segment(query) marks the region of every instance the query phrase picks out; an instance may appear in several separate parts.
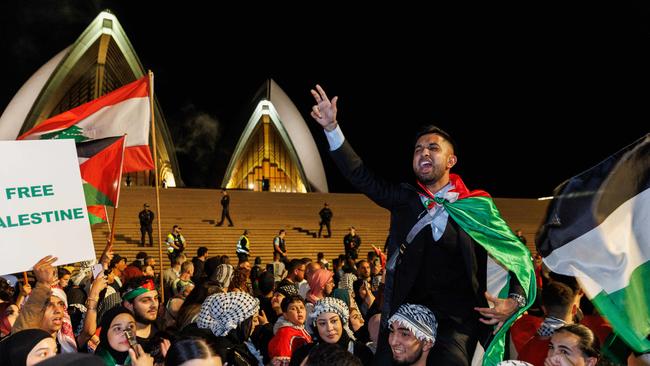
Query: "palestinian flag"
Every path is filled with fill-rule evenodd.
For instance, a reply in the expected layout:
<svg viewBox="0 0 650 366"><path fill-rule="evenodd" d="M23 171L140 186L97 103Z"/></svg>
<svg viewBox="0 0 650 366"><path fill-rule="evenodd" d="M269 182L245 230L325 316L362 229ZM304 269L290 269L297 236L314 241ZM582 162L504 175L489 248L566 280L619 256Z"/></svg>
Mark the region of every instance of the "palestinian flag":
<svg viewBox="0 0 650 366"><path fill-rule="evenodd" d="M507 331L512 323L533 304L536 294L536 287L534 270L531 255L527 247L521 243L500 214L494 202L487 192L479 190L469 191L459 176L455 174L450 174L450 181L454 188L450 192L458 196L454 199L432 198L436 202L443 205L453 220L480 245L485 248L488 254L487 279L488 292L501 298L506 298L509 293L509 272L515 275L525 292L527 300L526 306L510 317L495 335L485 350L483 357L483 365L495 365L503 359Z"/></svg>
<svg viewBox="0 0 650 366"><path fill-rule="evenodd" d="M150 121L149 88L148 78L144 77L99 98L46 120L19 137L18 140L27 139L73 139L77 142L89 141L108 137L129 135L125 153L124 172L132 172L146 170L150 170L154 168L153 160L148 146Z"/></svg>
<svg viewBox="0 0 650 366"><path fill-rule="evenodd" d="M553 272L576 277L585 293L604 317L611 323L615 332L632 348L638 352L650 352L650 342L647 338L650 331L650 133L592 168L568 180L557 188L545 220L540 229L536 242L545 263Z"/></svg>
<svg viewBox="0 0 650 366"><path fill-rule="evenodd" d="M106 221L106 212L104 206L118 207L119 192L124 156L126 136L87 141L76 144L85 198L92 224Z"/></svg>
<svg viewBox="0 0 650 366"><path fill-rule="evenodd" d="M107 222L108 222L108 219L106 210L106 206L95 205L93 206L87 206L87 208L89 216L89 220L91 225Z"/></svg>

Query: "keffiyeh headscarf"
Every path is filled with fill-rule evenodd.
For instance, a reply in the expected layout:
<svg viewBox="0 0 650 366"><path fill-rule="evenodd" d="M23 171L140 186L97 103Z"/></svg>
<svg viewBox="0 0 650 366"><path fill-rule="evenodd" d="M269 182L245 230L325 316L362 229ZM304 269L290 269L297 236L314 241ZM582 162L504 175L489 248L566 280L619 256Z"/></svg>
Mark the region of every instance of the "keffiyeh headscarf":
<svg viewBox="0 0 650 366"><path fill-rule="evenodd" d="M341 300L336 298L330 297L326 297L319 300L315 303L313 312L309 315L311 324L316 328L316 321L319 315L323 313L335 313L340 317L343 328L350 337L351 339L355 339L352 332L348 326L349 317L349 313L348 306Z"/></svg>
<svg viewBox="0 0 650 366"><path fill-rule="evenodd" d="M239 324L259 312L259 300L248 294L243 292L230 292L226 293L219 293L209 296L202 305L198 317L197 322L198 328L206 328L211 330L215 336L225 336L232 330L237 328Z"/></svg>
<svg viewBox="0 0 650 366"><path fill-rule="evenodd" d="M57 332L56 337L61 346L61 353L68 353L77 352L77 346L74 333L73 331L71 319L67 310L68 306L67 297L65 293L62 288L56 287L52 287L52 296L57 297L64 301L65 307L63 311L62 325L61 329Z"/></svg>
<svg viewBox="0 0 650 366"><path fill-rule="evenodd" d="M291 284L289 284L278 287L276 291L277 292L281 294L285 297L296 296L294 295L299 295L298 290L297 290L295 285Z"/></svg>
<svg viewBox="0 0 650 366"><path fill-rule="evenodd" d="M347 290L352 291L353 291L353 283L358 279L356 275L352 273L345 273L341 278L339 281L338 288Z"/></svg>
<svg viewBox="0 0 650 366"><path fill-rule="evenodd" d="M427 307L416 304L402 304L392 317L388 319L388 324L391 325L395 322L399 322L403 326L413 333L415 337L421 341L430 341L435 344L438 323L433 313Z"/></svg>
<svg viewBox="0 0 650 366"><path fill-rule="evenodd" d="M223 289L228 289L230 285L231 279L232 279L234 270L232 265L228 264L220 264L216 269L213 275L213 280L219 283Z"/></svg>

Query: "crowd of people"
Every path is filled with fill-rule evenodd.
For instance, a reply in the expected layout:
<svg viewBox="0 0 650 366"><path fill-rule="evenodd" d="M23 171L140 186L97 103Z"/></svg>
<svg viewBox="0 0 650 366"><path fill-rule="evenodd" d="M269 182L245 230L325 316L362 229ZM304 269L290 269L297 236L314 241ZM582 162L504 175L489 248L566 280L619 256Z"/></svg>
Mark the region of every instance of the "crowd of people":
<svg viewBox="0 0 650 366"><path fill-rule="evenodd" d="M449 134L434 126L427 126L415 136L413 162L416 184L394 184L381 179L365 167L337 125L337 97L330 99L319 85L311 92L316 102L311 115L325 130L332 157L341 171L358 190L391 212L391 225L385 251L375 247L360 259L361 239L353 226L343 240L343 253L329 261L319 252L315 258L292 258L282 229L273 239L273 263L263 264L260 257L250 262L251 246L245 229L232 253L211 254L208 247L198 247L195 257L189 259L181 226L175 225L166 240L170 265L162 272L154 259L142 251L132 262L106 247L99 260L102 271L95 273L91 262L72 267L53 267L57 259L49 255L33 265L32 285L11 276L0 280L0 365L24 365L71 360L79 364L128 365L396 365L471 365L476 357L491 365L510 358L502 364L563 365L595 365L603 360L598 347L611 335L611 328L585 300L576 280L545 271L538 256L534 262L524 244L493 211L471 207L466 200L483 194L468 190L459 176L449 173L457 162L456 145ZM487 261L494 257L503 263L507 292L489 294ZM139 215L142 247L148 233L150 246L153 215L146 204ZM325 227L330 238L333 213L326 202L320 212L319 237ZM218 227L226 220L233 226L229 213L230 198L224 189L221 200L222 212ZM469 221L475 220L488 211L490 225L483 225L481 235L474 235ZM520 318L507 330L513 319Z"/></svg>

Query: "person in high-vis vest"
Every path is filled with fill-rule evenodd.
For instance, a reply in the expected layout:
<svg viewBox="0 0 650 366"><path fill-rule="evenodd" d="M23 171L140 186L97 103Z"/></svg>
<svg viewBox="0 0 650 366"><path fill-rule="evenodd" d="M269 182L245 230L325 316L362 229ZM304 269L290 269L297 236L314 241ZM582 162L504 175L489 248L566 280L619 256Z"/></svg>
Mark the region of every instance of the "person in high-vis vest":
<svg viewBox="0 0 650 366"><path fill-rule="evenodd" d="M248 237L248 230L246 229L243 233L238 242L236 248L236 253L239 259L239 263L247 261L250 255L250 241Z"/></svg>
<svg viewBox="0 0 650 366"><path fill-rule="evenodd" d="M170 260L171 265L173 266L175 258L179 256L184 250L186 246L186 241L181 232L181 227L177 225L174 225L171 233L168 234L166 242L167 246L168 256Z"/></svg>

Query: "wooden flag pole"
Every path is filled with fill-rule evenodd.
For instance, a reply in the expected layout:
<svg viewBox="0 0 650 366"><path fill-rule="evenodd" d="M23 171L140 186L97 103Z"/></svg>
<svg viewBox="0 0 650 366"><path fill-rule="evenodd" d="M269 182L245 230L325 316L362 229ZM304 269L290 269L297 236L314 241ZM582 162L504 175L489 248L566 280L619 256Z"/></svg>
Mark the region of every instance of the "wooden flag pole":
<svg viewBox="0 0 650 366"><path fill-rule="evenodd" d="M108 241L108 245L111 249L113 244L116 225L116 217L117 217L119 197L121 190L120 190L122 175L123 166L125 149L126 145L126 138L127 134L124 134L124 140L122 143L122 157L120 165L120 172L118 181L118 185L117 198L115 204L112 221L112 226L108 226L111 228L110 233L110 237ZM108 214L107 216L107 222L108 220Z"/></svg>
<svg viewBox="0 0 650 366"><path fill-rule="evenodd" d="M149 80L149 98L150 104L151 126L151 130L153 149L154 171L154 176L156 200L158 235L159 251L160 273L160 303L164 305L165 297L164 290L163 273L164 265L162 251L162 241L161 222L159 190L159 184L157 162L157 154L156 133L155 124L154 101L154 87L153 89L154 77L153 73L150 69L148 72Z"/></svg>
<svg viewBox="0 0 650 366"><path fill-rule="evenodd" d="M114 233L116 225L116 217L118 209L118 207L114 207L114 210L112 220L112 226L109 226L110 230L109 232L109 236L108 240L109 246L112 246L114 238Z"/></svg>

